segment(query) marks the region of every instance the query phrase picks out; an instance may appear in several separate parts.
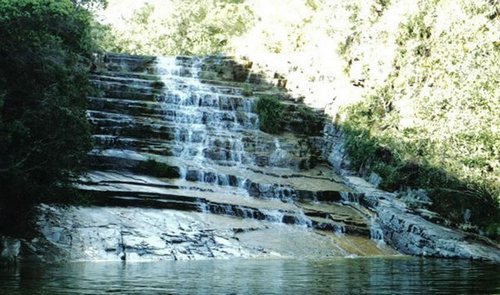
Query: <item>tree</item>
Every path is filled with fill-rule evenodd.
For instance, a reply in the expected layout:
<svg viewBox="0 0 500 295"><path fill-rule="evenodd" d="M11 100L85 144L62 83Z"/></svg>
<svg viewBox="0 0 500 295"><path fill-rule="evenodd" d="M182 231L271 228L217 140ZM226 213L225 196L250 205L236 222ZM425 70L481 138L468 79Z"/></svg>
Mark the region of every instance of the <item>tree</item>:
<svg viewBox="0 0 500 295"><path fill-rule="evenodd" d="M29 212L35 202L51 196L56 188L67 185L72 177L82 171L84 159L91 145L89 128L85 115L86 97L91 88L87 77L93 45L90 32L91 14L79 5L69 0L0 0L0 72L0 232L16 233L27 218Z"/></svg>
<svg viewBox="0 0 500 295"><path fill-rule="evenodd" d="M127 25L125 29L111 28L113 32L112 42L109 42L109 36L105 36L109 44L104 48L109 51L122 51L135 54L170 55L202 55L224 53L231 51L231 41L244 33L252 26L253 16L249 6L242 1L236 0L167 0L159 4L147 4L136 10L132 16L127 19ZM172 10L167 16L159 12Z"/></svg>

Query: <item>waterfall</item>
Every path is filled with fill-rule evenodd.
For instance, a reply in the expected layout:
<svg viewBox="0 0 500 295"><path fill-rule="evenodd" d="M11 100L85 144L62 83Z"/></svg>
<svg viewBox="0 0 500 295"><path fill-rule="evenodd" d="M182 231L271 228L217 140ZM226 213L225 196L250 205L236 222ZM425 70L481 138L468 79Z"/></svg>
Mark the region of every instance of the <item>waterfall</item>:
<svg viewBox="0 0 500 295"><path fill-rule="evenodd" d="M347 192L340 192L341 197L344 202L349 203L359 204L359 195L355 193Z"/></svg>
<svg viewBox="0 0 500 295"><path fill-rule="evenodd" d="M376 241L377 245L380 246L385 245L384 236L383 230L381 228L379 223L377 222L375 217L371 217L373 218L370 218L370 227L369 225L370 233L370 238L375 241Z"/></svg>
<svg viewBox="0 0 500 295"><path fill-rule="evenodd" d="M336 202L352 198L348 188L336 181L337 177L320 158L317 167L305 164L318 157L314 139L309 142L301 130L301 119L294 117L285 134L269 134L260 130L254 103L260 94L286 97L258 78L259 84L243 84L249 69L229 57L219 56L197 57L139 57L120 55L109 55L109 69L93 76L93 84L101 90L100 97L90 97L88 117L95 130L94 138L98 144L91 154L94 158L93 170L79 180L78 187L91 195L91 202L98 206L111 206L109 210L99 213L108 216L113 224L132 229L122 238L127 250L127 259L155 256L178 259L235 255L243 257L281 251L267 249L264 240L278 230L280 234L295 233L289 236L275 236L272 240L287 247L291 239L320 247L331 242L332 231L343 240L348 239L350 234L364 235L369 241L368 221L360 211L351 210L355 204L332 205ZM94 211L100 208L81 209L82 219L75 219L86 226L72 241L91 241L97 244L104 239L109 246L95 245L102 257L114 259L114 253L105 249L114 249L114 231L105 232L110 236L97 241L92 235ZM286 102L287 111L295 112L304 106L291 100ZM245 87L251 87L256 96L243 96ZM372 237L376 238L379 232L372 226ZM326 248L325 255L331 255L331 248ZM339 256L349 252L341 250ZM89 243L77 247L88 247ZM51 241L61 235L54 235Z"/></svg>
<svg viewBox="0 0 500 295"><path fill-rule="evenodd" d="M161 95L160 103L165 112L165 120L174 123L173 150L173 155L198 168L212 169L211 164L217 164L231 166L240 166L246 164L252 164L252 157L245 150L241 131L246 130L255 133L258 129L257 115L251 112L253 108L253 100L237 96L237 89L227 88L217 88L212 85L202 83L199 78L205 59L192 57L188 63L187 59L183 60L184 64L174 57L163 57L157 59L157 70L165 86Z"/></svg>
<svg viewBox="0 0 500 295"><path fill-rule="evenodd" d="M270 166L285 167L287 167L289 163L288 159L288 155L287 151L282 149L281 146L279 139L275 138L275 149L273 153L271 155L269 161Z"/></svg>

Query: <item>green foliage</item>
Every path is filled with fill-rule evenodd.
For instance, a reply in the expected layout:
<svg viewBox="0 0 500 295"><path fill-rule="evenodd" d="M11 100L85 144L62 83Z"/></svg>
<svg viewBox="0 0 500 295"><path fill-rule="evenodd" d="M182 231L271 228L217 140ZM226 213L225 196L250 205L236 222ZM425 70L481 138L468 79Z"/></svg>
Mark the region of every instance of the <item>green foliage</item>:
<svg viewBox="0 0 500 295"><path fill-rule="evenodd" d="M159 80L155 81L154 80L151 84L151 88L152 87L157 90L160 90L165 87L165 83L163 81Z"/></svg>
<svg viewBox="0 0 500 295"><path fill-rule="evenodd" d="M389 0L376 0L375 2L383 8L384 8L388 7L391 3L391 1Z"/></svg>
<svg viewBox="0 0 500 295"><path fill-rule="evenodd" d="M353 36L348 36L345 40L344 42L339 43L338 48L338 53L342 56L346 56L349 52L350 48L352 45L354 38Z"/></svg>
<svg viewBox="0 0 500 295"><path fill-rule="evenodd" d="M242 89L241 94L244 96L252 96L253 94L253 88L251 84L248 83L244 83Z"/></svg>
<svg viewBox="0 0 500 295"><path fill-rule="evenodd" d="M97 10L106 8L108 4L108 0L71 0L71 1L77 9L78 8L83 7L84 9L91 10Z"/></svg>
<svg viewBox="0 0 500 295"><path fill-rule="evenodd" d="M260 128L262 131L275 134L283 131L284 121L284 113L285 107L276 96L268 95L264 95L259 97L256 106L256 111L258 115L260 124Z"/></svg>
<svg viewBox="0 0 500 295"><path fill-rule="evenodd" d="M347 120L345 124L348 151L354 168L362 172L375 171L383 177L382 187L392 191L403 187L424 188L428 190L434 202L432 208L455 223L462 223L465 209L472 210L472 222L488 232L495 232L490 225L500 219L500 187L498 181L500 162L500 137L498 130L500 123L500 105L498 89L500 89L499 68L500 52L495 44L492 32L498 31L498 21L490 18L493 9L487 1L459 1L454 5L437 5L435 0L422 1L419 10L400 26L396 41L397 48L392 71L385 83L379 85L359 103L346 109ZM447 12L458 9L468 18L458 17ZM437 21L446 14L446 22Z"/></svg>
<svg viewBox="0 0 500 295"><path fill-rule="evenodd" d="M390 6L391 2L390 0L375 0L375 3L371 6L371 10L372 12L376 17L377 18L381 16L386 9Z"/></svg>
<svg viewBox="0 0 500 295"><path fill-rule="evenodd" d="M128 25L124 32L118 29L112 30L112 36L105 32L100 35L107 38L102 42L103 48L107 51L124 52L136 54L169 55L205 55L229 52L230 42L233 38L245 33L252 23L252 14L248 7L243 1L227 0L222 1L218 0L189 1L171 0L173 14L166 16L161 14L161 5L156 6L151 4L147 4L135 11L132 17L127 21Z"/></svg>
<svg viewBox="0 0 500 295"><path fill-rule="evenodd" d="M146 161L139 163L134 169L135 172L162 178L179 178L179 171L175 168L163 163L157 161L153 159L150 159Z"/></svg>
<svg viewBox="0 0 500 295"><path fill-rule="evenodd" d="M2 89L2 102L0 109L0 188L2 195L0 202L0 231L16 232L17 228L11 225L20 224L27 220L26 215L34 202L50 196L54 188L66 185L71 177L82 171L84 159L90 147L90 136L88 124L85 115L86 97L91 88L87 76L90 65L90 53L93 48L90 31L91 16L89 12L76 6L70 0L28 0L8 1L2 0L0 4L0 75L0 89Z"/></svg>

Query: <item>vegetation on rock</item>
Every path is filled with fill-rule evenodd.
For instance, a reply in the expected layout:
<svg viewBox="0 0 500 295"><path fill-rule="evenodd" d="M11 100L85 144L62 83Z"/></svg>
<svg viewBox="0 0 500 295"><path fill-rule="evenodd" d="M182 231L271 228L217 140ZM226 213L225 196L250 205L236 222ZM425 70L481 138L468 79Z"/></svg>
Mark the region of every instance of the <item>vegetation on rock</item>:
<svg viewBox="0 0 500 295"><path fill-rule="evenodd" d="M279 99L272 95L263 95L258 98L256 105L256 111L259 117L260 129L265 132L272 133L278 133L283 131L284 121L284 112L285 106L281 103Z"/></svg>
<svg viewBox="0 0 500 295"><path fill-rule="evenodd" d="M163 178L175 178L179 177L179 171L174 167L172 167L164 163L159 162L153 159L148 159L147 161L139 163L135 168L134 166L134 172L153 176Z"/></svg>

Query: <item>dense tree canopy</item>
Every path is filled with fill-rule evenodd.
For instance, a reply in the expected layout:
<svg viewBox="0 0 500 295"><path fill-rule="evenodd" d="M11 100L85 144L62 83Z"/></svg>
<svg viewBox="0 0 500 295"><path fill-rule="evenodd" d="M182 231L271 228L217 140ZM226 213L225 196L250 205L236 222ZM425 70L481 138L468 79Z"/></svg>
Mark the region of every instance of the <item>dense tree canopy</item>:
<svg viewBox="0 0 500 295"><path fill-rule="evenodd" d="M17 221L24 220L33 202L40 198L48 197L55 187L64 186L72 175L82 170L84 158L91 145L89 128L85 117L86 97L91 88L87 78L90 54L93 47L90 31L91 14L80 5L90 1L50 0L0 0L0 73L0 226L2 231L17 231Z"/></svg>
<svg viewBox="0 0 500 295"><path fill-rule="evenodd" d="M104 36L104 49L108 51L123 52L135 54L171 55L181 54L192 55L202 55L224 53L228 53L231 49L230 41L246 32L252 24L253 19L251 10L243 1L235 0L166 0L161 5L145 4L134 12L132 16L126 19L126 26L124 30L110 26L108 32Z"/></svg>

